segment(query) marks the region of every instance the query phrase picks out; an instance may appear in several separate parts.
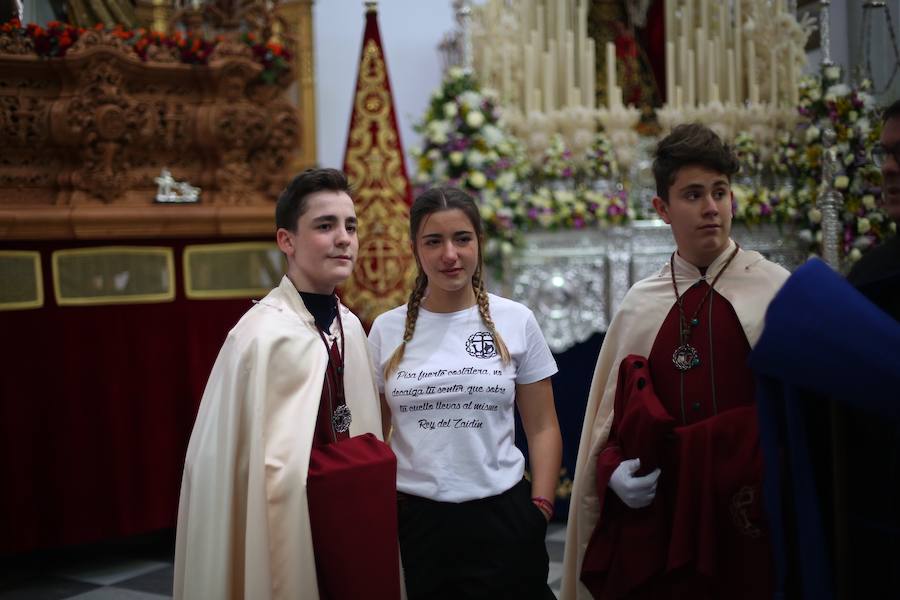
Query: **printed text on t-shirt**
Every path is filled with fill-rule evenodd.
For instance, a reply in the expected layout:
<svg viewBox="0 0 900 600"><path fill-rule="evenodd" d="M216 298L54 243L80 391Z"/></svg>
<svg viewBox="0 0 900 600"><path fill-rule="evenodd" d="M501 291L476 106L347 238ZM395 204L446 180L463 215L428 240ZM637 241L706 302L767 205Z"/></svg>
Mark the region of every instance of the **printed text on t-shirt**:
<svg viewBox="0 0 900 600"><path fill-rule="evenodd" d="M470 414L464 418L446 417L446 411L477 411L497 413L500 406L491 398L485 398L486 394L502 397L507 393L507 385L472 385L448 382L447 377L503 377L503 371L468 366L454 369L442 369L413 371L399 370L394 374L400 382L423 382L423 385L408 387L396 387L390 391L391 398L409 398L418 400L396 405L400 413L444 411L445 415L438 415L434 418L429 418L425 415L417 421L419 429L432 430L444 428L455 429L480 429L485 425L482 420ZM428 385L430 378L441 378L440 384ZM477 395L477 399L465 400L458 398ZM428 398L432 396L442 397L437 399Z"/></svg>

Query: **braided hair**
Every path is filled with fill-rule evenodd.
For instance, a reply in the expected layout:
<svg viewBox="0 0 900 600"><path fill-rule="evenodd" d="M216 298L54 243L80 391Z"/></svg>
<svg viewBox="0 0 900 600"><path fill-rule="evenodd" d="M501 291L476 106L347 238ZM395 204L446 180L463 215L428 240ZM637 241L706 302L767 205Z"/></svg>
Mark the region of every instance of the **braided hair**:
<svg viewBox="0 0 900 600"><path fill-rule="evenodd" d="M488 296L483 277L483 226L479 210L473 199L460 189L452 187L436 187L426 191L415 200L410 210L410 238L413 242L413 249L422 222L425 217L436 212L457 209L463 212L473 225L478 241L478 263L472 277L472 286L481 319L493 338L495 346L504 365L509 364L511 358L507 347L497 331L490 313ZM402 341L390 357L385 368L385 378L397 369L404 355L406 345L412 340L420 307L428 282L427 276L422 269L417 256L418 274L407 304L407 313Z"/></svg>

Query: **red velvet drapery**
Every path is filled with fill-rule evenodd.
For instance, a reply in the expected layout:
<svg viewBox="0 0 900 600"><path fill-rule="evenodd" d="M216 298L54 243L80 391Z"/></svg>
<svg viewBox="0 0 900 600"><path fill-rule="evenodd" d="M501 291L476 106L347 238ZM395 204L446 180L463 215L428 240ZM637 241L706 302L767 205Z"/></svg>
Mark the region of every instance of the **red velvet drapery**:
<svg viewBox="0 0 900 600"><path fill-rule="evenodd" d="M0 249L41 251L46 306L32 310L0 312L0 482L0 555L88 542L174 527L184 455L200 398L213 363L226 334L251 304L250 300L187 300L184 296L181 257L185 245L223 240L175 240L127 241L129 245L169 246L175 250L176 298L170 303L58 308L54 303L49 255L56 249L114 244L123 242L4 242Z"/></svg>

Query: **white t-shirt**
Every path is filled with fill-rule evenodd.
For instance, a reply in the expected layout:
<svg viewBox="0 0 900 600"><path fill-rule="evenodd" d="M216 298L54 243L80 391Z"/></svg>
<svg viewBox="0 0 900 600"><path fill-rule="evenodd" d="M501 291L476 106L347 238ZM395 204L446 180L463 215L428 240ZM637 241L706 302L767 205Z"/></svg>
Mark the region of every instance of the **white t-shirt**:
<svg viewBox="0 0 900 600"><path fill-rule="evenodd" d="M436 313L420 308L413 339L407 345L400 366L384 381L384 368L403 337L407 309L404 305L380 315L373 324L369 338L379 388L391 408L393 428L391 446L398 459L398 491L439 501L460 502L497 495L513 487L524 475L524 457L515 444L514 410L515 384L530 384L557 373L557 366L532 312L520 303L489 294L490 315L511 356L511 363L505 367L476 306L453 313Z"/></svg>

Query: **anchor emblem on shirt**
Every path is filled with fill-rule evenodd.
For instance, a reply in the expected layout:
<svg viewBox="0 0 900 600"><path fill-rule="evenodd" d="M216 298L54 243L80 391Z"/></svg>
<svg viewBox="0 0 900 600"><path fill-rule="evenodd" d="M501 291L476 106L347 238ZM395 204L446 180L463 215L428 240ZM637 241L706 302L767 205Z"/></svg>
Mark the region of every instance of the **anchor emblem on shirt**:
<svg viewBox="0 0 900 600"><path fill-rule="evenodd" d="M478 358L487 359L496 356L496 351L493 337L490 332L476 332L469 337L466 343L466 349L467 353L474 357Z"/></svg>

